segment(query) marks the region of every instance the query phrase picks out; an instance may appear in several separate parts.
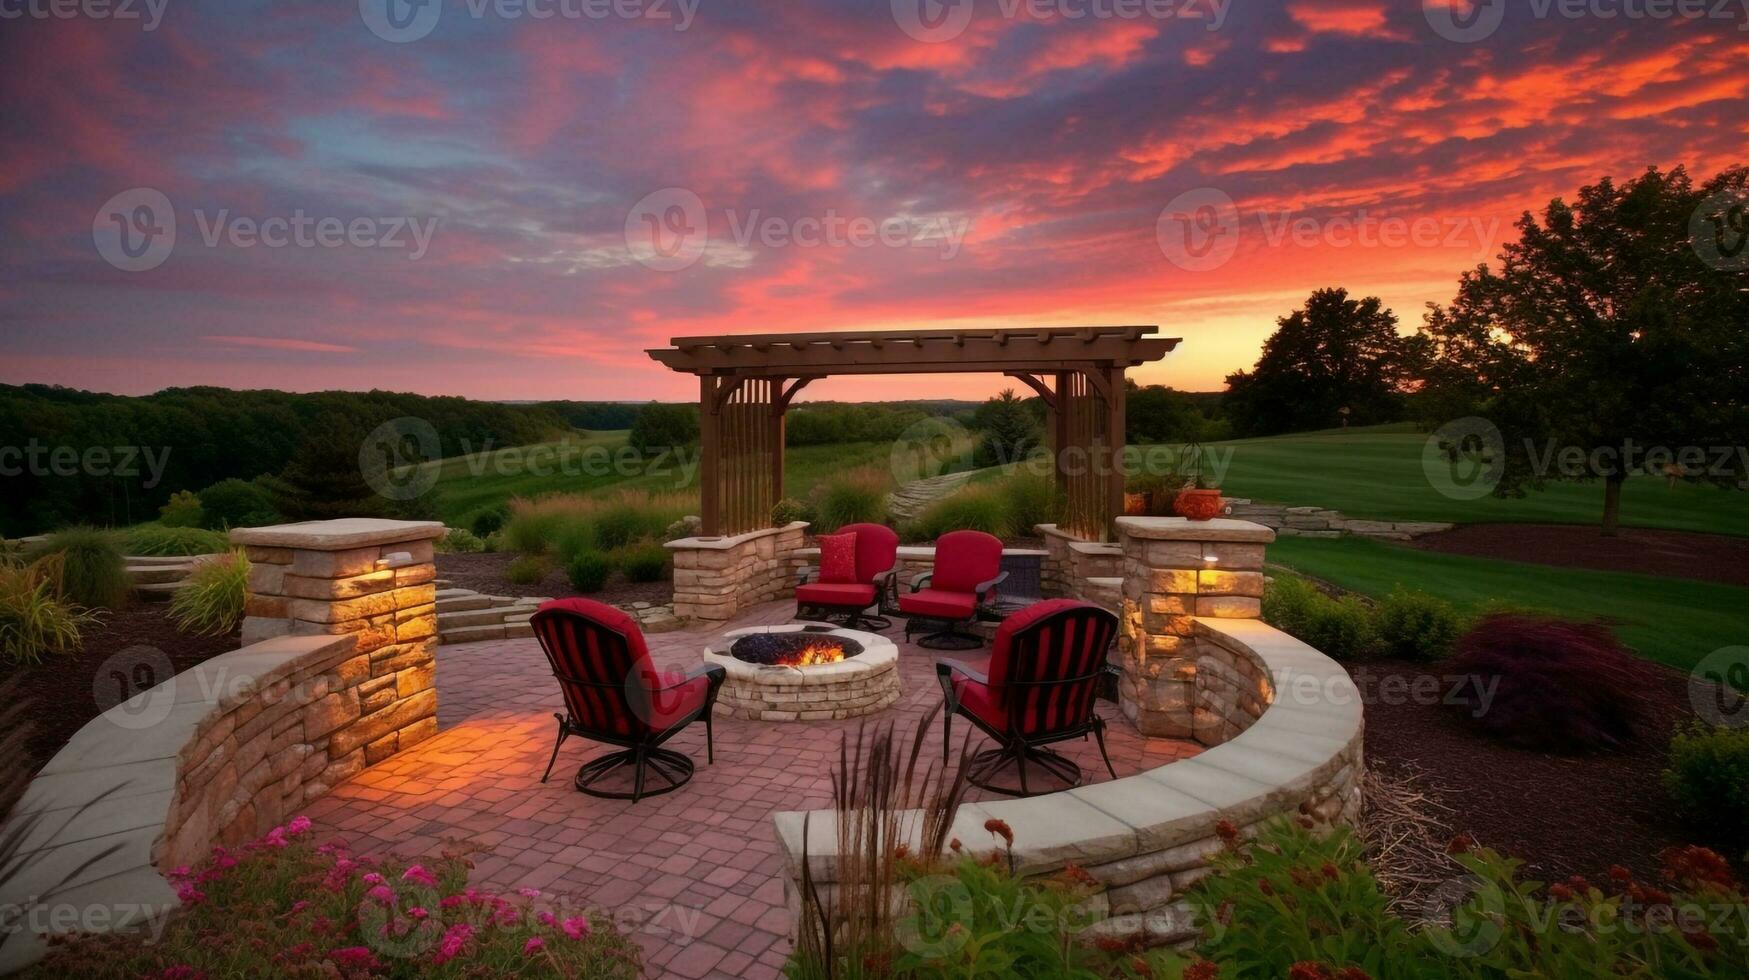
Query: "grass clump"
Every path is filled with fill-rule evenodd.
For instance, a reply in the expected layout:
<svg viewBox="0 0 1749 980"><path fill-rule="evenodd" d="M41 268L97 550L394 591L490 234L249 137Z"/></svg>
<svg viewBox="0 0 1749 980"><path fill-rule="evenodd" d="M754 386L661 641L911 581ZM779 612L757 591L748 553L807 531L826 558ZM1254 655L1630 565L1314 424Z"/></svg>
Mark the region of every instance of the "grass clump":
<svg viewBox="0 0 1749 980"><path fill-rule="evenodd" d="M830 480L820 488L815 505L816 519L814 533L831 533L846 525L860 523L884 523L888 521L887 504L888 482L882 475L869 469L850 473Z"/></svg>
<svg viewBox="0 0 1749 980"><path fill-rule="evenodd" d="M655 541L644 540L625 547L617 554L617 563L631 582L644 583L660 581L666 576L670 555L668 549Z"/></svg>
<svg viewBox="0 0 1749 980"><path fill-rule="evenodd" d="M51 535L31 553L32 558L56 556L60 559L58 582L61 595L75 604L89 608L116 608L126 600L130 587L118 534L111 531L83 525L66 528Z"/></svg>
<svg viewBox="0 0 1749 980"><path fill-rule="evenodd" d="M567 575L573 588L582 593L598 593L605 585L613 570L612 560L606 555L598 551L584 551L573 557L567 566Z"/></svg>
<svg viewBox="0 0 1749 980"><path fill-rule="evenodd" d="M243 618L248 592L249 562L240 550L199 563L187 581L172 597L170 610L179 631L203 635L221 636L231 632Z"/></svg>
<svg viewBox="0 0 1749 980"><path fill-rule="evenodd" d="M1038 524L1058 523L1062 509L1062 497L1052 478L1041 474L1022 471L1009 477L998 484L999 492L1007 508L1010 533L1017 535L1030 535Z"/></svg>
<svg viewBox="0 0 1749 980"><path fill-rule="evenodd" d="M937 501L924 510L915 523L913 533L922 539L933 539L954 530L976 530L1002 537L1012 533L1013 522L1007 499L1000 487L991 485L974 485Z"/></svg>
<svg viewBox="0 0 1749 980"><path fill-rule="evenodd" d="M642 538L657 536L694 506L692 498L677 494L649 494L627 491L606 496L554 495L535 500L515 499L509 503L509 517L501 530L507 548L531 555L551 555L564 563L583 550L619 548Z"/></svg>
<svg viewBox="0 0 1749 980"><path fill-rule="evenodd" d="M99 623L99 614L78 607L61 597L60 579L61 559L57 556L46 556L28 564L9 556L0 560L0 663L12 666L41 664L44 655L66 655L80 650L83 630Z"/></svg>
<svg viewBox="0 0 1749 980"><path fill-rule="evenodd" d="M141 524L124 531L123 542L127 555L152 557L167 556L189 556L219 554L228 551L228 540L222 532L189 526L173 527L160 524Z"/></svg>
<svg viewBox="0 0 1749 980"><path fill-rule="evenodd" d="M505 577L510 583L520 585L533 585L543 580L551 572L551 561L543 556L531 555L522 555L511 562L506 568Z"/></svg>

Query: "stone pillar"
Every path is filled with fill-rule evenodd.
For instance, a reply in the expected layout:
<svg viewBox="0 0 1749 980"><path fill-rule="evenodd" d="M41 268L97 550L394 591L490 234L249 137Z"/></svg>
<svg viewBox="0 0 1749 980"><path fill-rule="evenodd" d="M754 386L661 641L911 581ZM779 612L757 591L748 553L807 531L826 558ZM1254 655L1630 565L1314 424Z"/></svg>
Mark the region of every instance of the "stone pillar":
<svg viewBox="0 0 1749 980"><path fill-rule="evenodd" d="M345 729L344 744L330 750L336 757L355 748L362 749L362 764L373 764L436 733L435 653L437 634L434 540L446 533L442 523L365 519L343 519L233 530L230 541L245 547L251 566L242 640L245 645L282 635L346 635L355 638L354 658L368 658L369 674L357 688L359 718Z"/></svg>
<svg viewBox="0 0 1749 980"><path fill-rule="evenodd" d="M791 555L802 547L808 523L796 521L784 527L764 529L733 536L705 536L680 539L666 543L674 558L674 616L707 622L728 622L756 604L794 596L795 581Z"/></svg>
<svg viewBox="0 0 1749 980"><path fill-rule="evenodd" d="M1228 519L1195 521L1174 517L1120 517L1116 523L1123 555L1123 595L1118 655L1122 676L1119 683L1120 707L1144 735L1187 738L1197 735L1196 688L1198 654L1194 626L1196 618L1259 618L1265 548L1275 537L1274 531L1262 525Z"/></svg>

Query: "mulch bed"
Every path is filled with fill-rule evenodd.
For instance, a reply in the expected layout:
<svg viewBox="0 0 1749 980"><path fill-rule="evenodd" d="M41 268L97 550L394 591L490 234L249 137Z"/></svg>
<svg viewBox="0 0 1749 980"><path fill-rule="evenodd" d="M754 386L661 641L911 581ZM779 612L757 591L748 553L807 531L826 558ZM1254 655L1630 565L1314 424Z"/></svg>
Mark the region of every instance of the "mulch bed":
<svg viewBox="0 0 1749 980"><path fill-rule="evenodd" d="M21 760L6 760L36 773L85 724L121 700L241 645L238 632L216 637L186 634L178 631L169 615L169 603L136 602L105 615L102 625L85 631L83 649L74 655L46 659L43 664L15 670L31 727Z"/></svg>
<svg viewBox="0 0 1749 980"><path fill-rule="evenodd" d="M473 554L437 554L436 559L438 577L448 582L449 586L499 596L560 598L582 596L611 604L627 604L640 601L660 605L671 602L673 594L672 581L667 579L651 583L631 583L616 571L601 591L584 596L573 588L563 570L556 568L538 582L526 585L512 583L506 577L506 569L520 556L508 553L477 553Z"/></svg>
<svg viewBox="0 0 1749 980"><path fill-rule="evenodd" d="M1420 550L1573 568L1640 573L1749 587L1749 538L1681 531L1621 528L1615 537L1605 536L1595 526L1526 524L1473 524L1415 538L1409 545Z"/></svg>
<svg viewBox="0 0 1749 980"><path fill-rule="evenodd" d="M1366 758L1388 770L1406 765L1424 772L1440 803L1454 811L1444 817L1455 830L1469 833L1482 844L1527 860L1524 876L1549 882L1579 873L1597 881L1616 863L1654 881L1660 850L1689 842L1660 781L1671 731L1691 715L1685 675L1659 667L1659 684L1645 692L1656 724L1628 751L1582 756L1558 756L1512 747L1470 729L1460 707L1424 703L1430 699L1382 696L1397 686L1411 691L1416 681L1448 692L1454 683L1436 667L1396 661L1373 661L1348 666L1366 701Z"/></svg>

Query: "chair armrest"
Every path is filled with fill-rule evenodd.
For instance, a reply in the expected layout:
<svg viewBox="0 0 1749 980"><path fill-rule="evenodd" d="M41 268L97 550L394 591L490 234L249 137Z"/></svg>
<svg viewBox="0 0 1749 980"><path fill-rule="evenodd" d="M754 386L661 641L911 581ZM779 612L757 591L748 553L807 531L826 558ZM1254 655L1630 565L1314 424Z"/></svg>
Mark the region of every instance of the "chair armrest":
<svg viewBox="0 0 1749 980"><path fill-rule="evenodd" d="M1010 572L1003 570L993 579L980 583L976 586L974 591L977 596L982 597L1008 578Z"/></svg>
<svg viewBox="0 0 1749 980"><path fill-rule="evenodd" d="M988 684L987 676L971 667L963 662L954 660L938 659L936 663L936 670L938 678L945 680L955 673L962 675L968 679L981 684Z"/></svg>
<svg viewBox="0 0 1749 980"><path fill-rule="evenodd" d="M933 570L929 570L918 574L911 579L910 584L910 591L915 592L919 591L928 583L932 580L933 574Z"/></svg>
<svg viewBox="0 0 1749 980"><path fill-rule="evenodd" d="M650 688L651 693L657 693L682 687L702 677L709 678L713 690L726 680L726 670L721 664L702 664L696 665L685 672L679 682L665 686Z"/></svg>
<svg viewBox="0 0 1749 980"><path fill-rule="evenodd" d="M815 575L818 571L818 566L808 565L798 570L796 583L798 586L808 584L811 576Z"/></svg>

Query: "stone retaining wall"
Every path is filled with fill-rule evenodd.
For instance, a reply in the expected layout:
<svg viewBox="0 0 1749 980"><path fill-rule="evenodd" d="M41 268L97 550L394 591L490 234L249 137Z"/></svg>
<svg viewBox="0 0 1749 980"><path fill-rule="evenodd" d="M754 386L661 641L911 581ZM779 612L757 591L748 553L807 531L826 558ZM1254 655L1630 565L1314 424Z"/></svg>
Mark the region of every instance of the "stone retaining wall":
<svg viewBox="0 0 1749 980"><path fill-rule="evenodd" d="M1089 930L1096 935L1159 945L1189 941L1199 930L1185 890L1211 870L1207 859L1223 846L1216 829L1225 820L1247 835L1271 817L1308 813L1325 820L1354 820L1359 816L1362 763L1362 711L1358 692L1341 666L1297 640L1257 620L1194 619L1191 633L1209 649L1200 665L1219 677L1197 685L1197 702L1220 721L1223 742L1195 757L1133 776L1033 798L966 804L960 808L951 831L974 856L998 852L998 844L982 826L989 819L1002 819L1013 830L1015 869L1022 874L1050 874L1073 862L1091 873L1102 887L1087 903L1093 912L1106 916ZM808 823L806 849L811 876L829 897L837 882L836 833L833 811L776 813L773 824L785 854L786 896L799 922L804 816ZM907 825L915 848L915 818Z"/></svg>
<svg viewBox="0 0 1749 980"><path fill-rule="evenodd" d="M794 522L782 528L770 528L728 537L690 537L667 542L665 546L673 552L674 617L720 623L733 619L743 610L764 602L794 596L795 580L790 556L803 545L807 522Z"/></svg>
<svg viewBox="0 0 1749 980"><path fill-rule="evenodd" d="M1454 524L1439 522L1392 521L1367 520L1348 518L1339 511L1312 506L1294 506L1258 504L1246 499L1227 500L1229 516L1271 527L1280 536L1298 536L1330 538L1352 535L1388 540L1408 540L1422 535L1451 530Z"/></svg>

